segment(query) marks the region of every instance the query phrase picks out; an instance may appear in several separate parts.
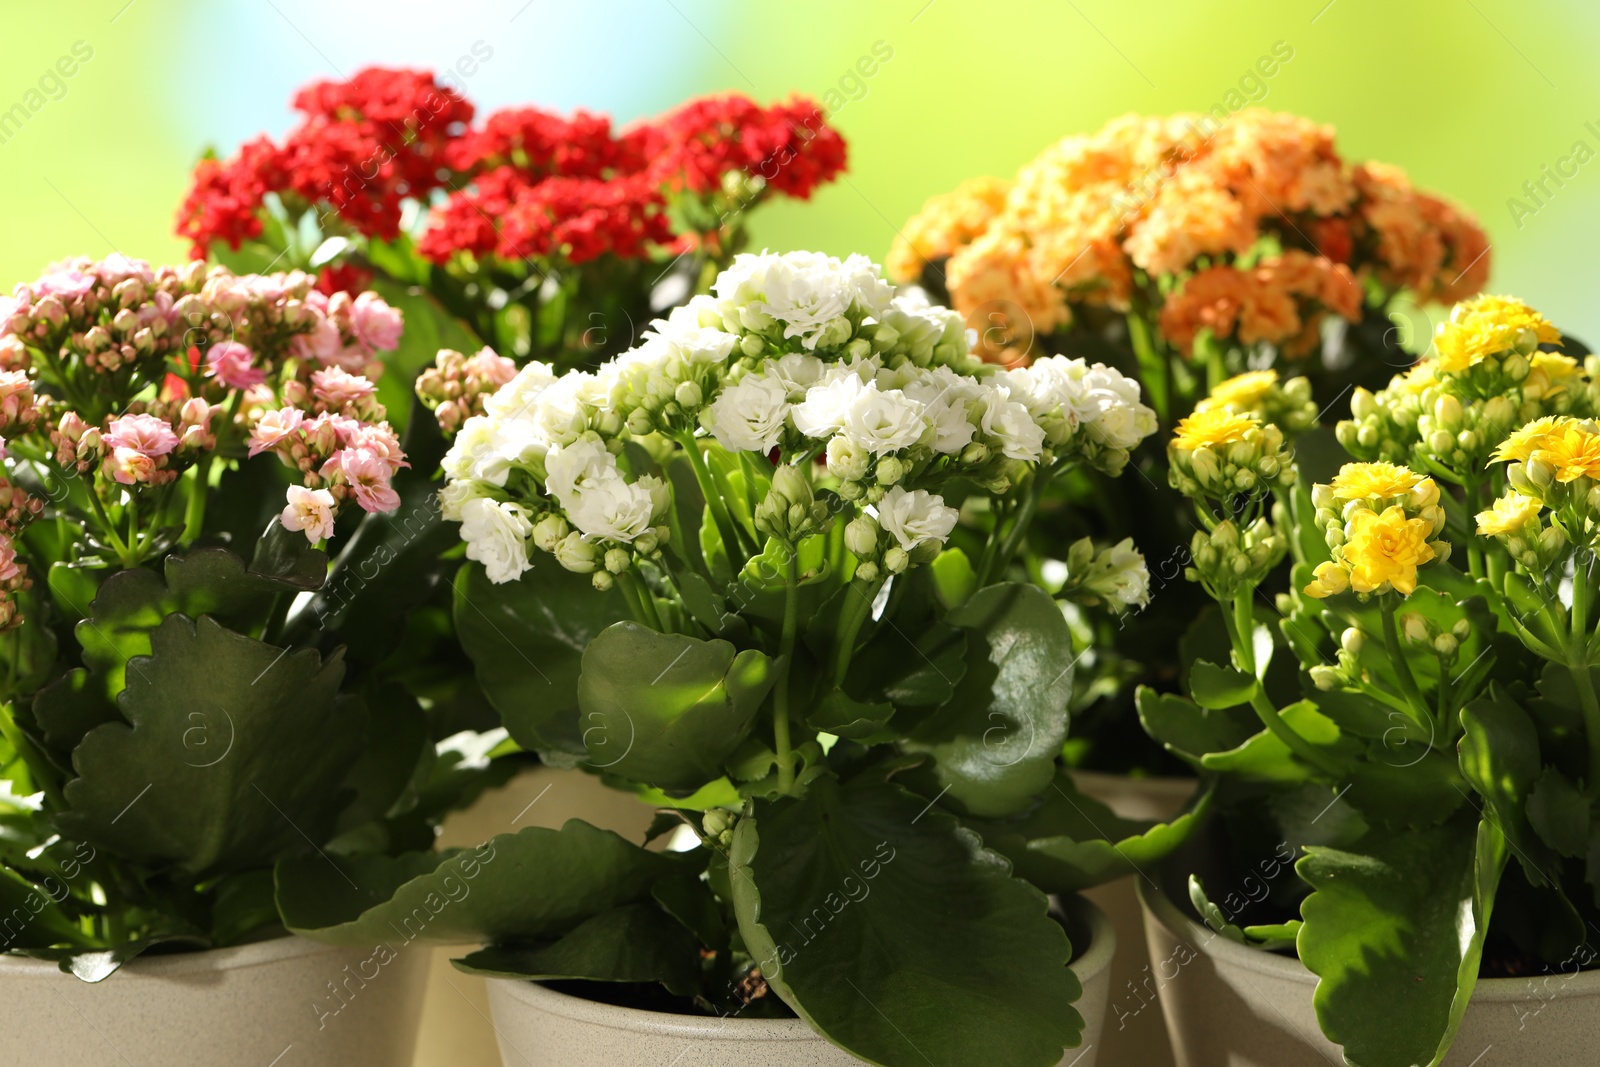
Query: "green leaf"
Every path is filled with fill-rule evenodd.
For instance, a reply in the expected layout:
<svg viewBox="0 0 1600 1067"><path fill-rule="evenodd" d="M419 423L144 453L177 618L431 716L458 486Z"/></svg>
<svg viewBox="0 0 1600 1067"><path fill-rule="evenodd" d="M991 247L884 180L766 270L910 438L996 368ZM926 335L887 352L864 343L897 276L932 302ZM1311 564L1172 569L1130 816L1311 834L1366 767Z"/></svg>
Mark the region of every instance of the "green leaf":
<svg viewBox="0 0 1600 1067"><path fill-rule="evenodd" d="M313 591L321 588L328 575L328 559L326 553L311 546L303 533L286 529L280 522L273 520L257 542L249 573L280 586L300 591Z"/></svg>
<svg viewBox="0 0 1600 1067"><path fill-rule="evenodd" d="M943 551L933 560L931 567L936 594L942 606L948 611L956 609L966 602L977 589L977 576L965 553L960 548L950 548Z"/></svg>
<svg viewBox="0 0 1600 1067"><path fill-rule="evenodd" d="M1010 875L1008 864L943 812L892 783L860 782L844 786L822 778L802 797L755 803L754 814L738 821L729 860L733 898L742 938L772 988L820 1033L861 1059L880 1064L922 1063L922 1050L936 1050L942 1063L999 1063L1024 1067L1053 1065L1081 1039L1082 1019L1071 1005L1081 993L1077 978L1066 966L1072 954L1063 929L1049 918L1044 894Z"/></svg>
<svg viewBox="0 0 1600 1067"><path fill-rule="evenodd" d="M1468 787L1454 759L1436 749L1396 750L1374 746L1367 759L1351 764L1348 771L1348 787L1342 796L1370 823L1421 830L1440 824L1452 816L1468 799Z"/></svg>
<svg viewBox="0 0 1600 1067"><path fill-rule="evenodd" d="M1492 687L1488 696L1473 701L1460 713L1464 734L1458 746L1461 772L1490 808L1530 882L1535 887L1556 884L1554 872L1558 870L1559 860L1528 823L1528 799L1542 771L1538 733L1529 715L1499 686Z"/></svg>
<svg viewBox="0 0 1600 1067"><path fill-rule="evenodd" d="M555 941L533 946L489 946L452 962L460 971L485 977L527 980L576 979L607 982L658 982L677 996L690 997L700 990L699 946L693 935L682 925L653 904L631 903L592 917Z"/></svg>
<svg viewBox="0 0 1600 1067"><path fill-rule="evenodd" d="M840 689L829 693L807 717L807 724L815 730L851 739L867 740L881 733L894 712L894 705L886 703L866 703L855 700Z"/></svg>
<svg viewBox="0 0 1600 1067"><path fill-rule="evenodd" d="M1366 1067L1402 1067L1438 1063L1446 1052L1475 985L1495 891L1507 851L1494 825L1461 819L1422 833L1371 833L1358 853L1310 847L1296 868L1314 890L1301 906L1304 925L1297 940L1301 960L1320 978L1313 1000L1323 1033L1344 1047L1346 1061Z"/></svg>
<svg viewBox="0 0 1600 1067"><path fill-rule="evenodd" d="M1191 874L1188 885L1190 899L1197 913L1207 927L1240 944L1253 944L1264 951L1292 949L1303 923L1299 920L1289 920L1280 924L1239 926L1233 923L1225 910L1211 900L1204 890L1201 879L1196 875Z"/></svg>
<svg viewBox="0 0 1600 1067"><path fill-rule="evenodd" d="M930 623L913 638L896 625L882 627L852 657L845 685L847 691L869 703L888 702L899 708L934 708L950 700L967 669L966 658L968 639L965 631L940 623Z"/></svg>
<svg viewBox="0 0 1600 1067"><path fill-rule="evenodd" d="M36 693L33 700L33 712L48 745L59 752L70 753L90 730L105 723L121 721L121 717L107 695L107 685L103 679L97 678L84 668L74 668Z"/></svg>
<svg viewBox="0 0 1600 1067"><path fill-rule="evenodd" d="M583 652L578 689L586 745L592 765L619 777L669 790L693 790L721 776L723 763L745 739L773 680L770 660L758 650L737 651L730 642L659 633L632 621L618 622L600 633Z"/></svg>
<svg viewBox="0 0 1600 1067"><path fill-rule="evenodd" d="M1256 693L1259 683L1253 675L1228 667L1221 667L1202 659L1192 665L1190 673L1190 688L1193 699L1200 707L1215 710L1221 710L1249 703Z"/></svg>
<svg viewBox="0 0 1600 1067"><path fill-rule="evenodd" d="M1207 754L1201 757L1200 764L1205 769L1261 781L1289 784L1307 780L1312 769L1295 757L1282 740L1264 729L1235 749ZM1363 748L1357 740L1343 736L1334 722L1321 714L1312 701L1300 701L1279 711L1282 720L1310 744L1342 762L1358 756Z"/></svg>
<svg viewBox="0 0 1600 1067"><path fill-rule="evenodd" d="M496 836L476 848L388 857L373 855L298 858L279 862L276 871L277 901L285 923L293 931L327 943L368 946L397 937L407 941L421 937L436 943L491 942L558 938L594 916L632 902L647 900L657 879L688 875L684 859L649 851L574 818L558 830L536 827Z"/></svg>
<svg viewBox="0 0 1600 1067"><path fill-rule="evenodd" d="M538 553L531 569L515 582L491 584L480 565L468 563L456 576L453 614L460 642L474 664L479 683L517 743L559 766L572 766L587 755L579 713L577 689L583 651L604 628L629 616L619 591L597 592L588 576L567 571L549 557Z"/></svg>
<svg viewBox="0 0 1600 1067"><path fill-rule="evenodd" d="M5 944L6 949L41 948L64 944L82 946L86 938L77 925L59 906L55 895L39 888L18 874L0 866L0 916L4 916Z"/></svg>
<svg viewBox="0 0 1600 1067"><path fill-rule="evenodd" d="M324 660L311 650L291 653L227 630L208 616L195 621L173 614L150 635L151 655L130 661L127 687L118 700L127 724L112 722L93 729L72 754L78 776L64 787L70 808L57 817L62 830L141 863L173 862L195 877L264 864L325 838L341 806L339 786L358 754L364 722L359 705L335 700L344 668L337 656Z"/></svg>
<svg viewBox="0 0 1600 1067"><path fill-rule="evenodd" d="M1526 809L1529 822L1544 842L1561 855L1580 859L1587 855L1592 813L1591 802L1556 767L1546 767L1528 795Z"/></svg>
<svg viewBox="0 0 1600 1067"><path fill-rule="evenodd" d="M1136 706L1142 724L1147 733L1174 754L1197 767L1201 757L1209 753L1228 751L1244 743L1261 729L1259 719L1248 710L1205 709L1180 696L1161 694L1146 686L1140 686L1136 695Z"/></svg>
<svg viewBox="0 0 1600 1067"><path fill-rule="evenodd" d="M934 756L933 776L954 802L975 816L990 817L1016 813L1049 784L1055 773L1055 760L1067 735L1074 658L1071 633L1058 605L1038 587L1001 582L981 589L945 620L967 633L966 670L950 699L911 731L901 747Z"/></svg>
<svg viewBox="0 0 1600 1067"><path fill-rule="evenodd" d="M1039 806L1023 818L1011 820L967 820L967 824L981 833L986 844L1011 860L1015 874L1050 894L1077 892L1150 867L1184 843L1209 810L1213 790L1206 790L1192 807L1168 822L1129 820L1117 816L1108 806L1080 792L1069 772L1061 770Z"/></svg>

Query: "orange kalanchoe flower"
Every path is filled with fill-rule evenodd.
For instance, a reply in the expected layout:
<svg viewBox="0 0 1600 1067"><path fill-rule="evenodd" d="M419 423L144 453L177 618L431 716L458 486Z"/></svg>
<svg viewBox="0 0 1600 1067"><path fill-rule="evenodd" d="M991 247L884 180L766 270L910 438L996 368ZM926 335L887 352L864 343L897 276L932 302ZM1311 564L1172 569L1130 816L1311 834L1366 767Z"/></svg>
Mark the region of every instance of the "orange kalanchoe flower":
<svg viewBox="0 0 1600 1067"><path fill-rule="evenodd" d="M1249 108L1219 121L1212 115L1122 116L1093 134L1067 136L1022 168L1007 195L995 179L982 179L932 201L908 223L890 258L896 277L912 278L925 260L948 256L945 279L953 307L970 317L986 306L1007 303L1037 331L1052 331L1072 321L1078 307L1102 306L1118 312L1155 307L1167 341L1187 353L1201 329L1248 346L1269 341L1289 357L1306 354L1318 344L1320 323L1330 313L1355 321L1362 313L1364 279L1372 278L1389 294L1408 288L1421 299L1458 300L1479 290L1489 273L1488 239L1473 218L1446 201L1415 190L1399 169L1376 162L1349 168L1335 149L1333 128L1294 115ZM1015 348L1004 348L998 358L1014 358Z"/></svg>

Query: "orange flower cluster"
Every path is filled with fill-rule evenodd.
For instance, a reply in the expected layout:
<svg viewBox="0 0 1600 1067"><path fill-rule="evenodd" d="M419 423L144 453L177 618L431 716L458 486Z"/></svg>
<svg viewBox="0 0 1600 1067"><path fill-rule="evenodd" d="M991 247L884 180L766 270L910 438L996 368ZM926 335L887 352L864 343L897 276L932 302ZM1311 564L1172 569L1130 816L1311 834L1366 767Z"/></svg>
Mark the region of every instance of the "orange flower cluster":
<svg viewBox="0 0 1600 1067"><path fill-rule="evenodd" d="M1201 328L1245 344L1271 342L1293 357L1313 349L1325 314L1360 317L1364 278L1373 277L1388 293L1408 288L1421 299L1455 300L1481 289L1488 272L1487 239L1469 214L1439 198L1414 190L1398 169L1377 163L1348 167L1335 150L1333 129L1298 116L1250 108L1220 123L1213 115L1123 116L1094 134L1067 136L1021 169L1014 184L982 178L932 200L908 223L887 262L898 282L915 282L928 264L941 264L953 305L968 317L990 304L1029 321L1017 333L1048 332L1072 321L1075 306L1157 310L1166 339L1187 354Z"/></svg>

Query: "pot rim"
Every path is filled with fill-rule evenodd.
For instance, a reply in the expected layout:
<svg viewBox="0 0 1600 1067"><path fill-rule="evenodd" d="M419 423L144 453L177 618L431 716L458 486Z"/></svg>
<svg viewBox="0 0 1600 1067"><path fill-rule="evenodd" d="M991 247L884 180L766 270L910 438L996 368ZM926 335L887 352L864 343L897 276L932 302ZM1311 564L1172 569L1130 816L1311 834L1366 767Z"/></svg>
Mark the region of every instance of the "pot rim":
<svg viewBox="0 0 1600 1067"><path fill-rule="evenodd" d="M113 982L124 972L152 978L173 978L199 973L233 970L267 965L291 958L337 952L350 947L315 941L298 935L290 934L234 946L151 956L142 955L126 963L107 980ZM63 973L56 962L0 953L0 978L36 977L45 978Z"/></svg>
<svg viewBox="0 0 1600 1067"><path fill-rule="evenodd" d="M506 996L525 1005L586 1024L627 1031L646 1031L696 1041L757 1041L776 1042L826 1040L803 1019L745 1019L732 1015L720 1017L667 1013L605 1003L558 991L540 982L508 978L490 978L490 993ZM1064 906L1090 927L1089 946L1069 965L1084 987L1109 968L1116 951L1116 931L1109 917L1095 904L1081 897L1064 899Z"/></svg>
<svg viewBox="0 0 1600 1067"><path fill-rule="evenodd" d="M1093 792L1093 787L1098 786L1110 789L1125 789L1131 787L1148 791L1154 796L1180 804L1185 803L1197 793L1201 783L1198 777L1152 775L1138 776L1097 771L1080 768L1071 768L1070 773L1085 792Z"/></svg>
<svg viewBox="0 0 1600 1067"><path fill-rule="evenodd" d="M1321 980L1297 958L1264 951L1241 944L1217 933L1186 915L1163 889L1146 879L1139 879L1135 889L1145 913L1155 919L1174 936L1193 945L1197 950L1259 975L1297 985L1314 986ZM1522 1003L1534 996L1543 1000L1600 995L1600 969L1570 973L1562 972L1513 978L1479 978L1470 997L1474 1003ZM1530 984L1548 978L1561 978L1560 987L1530 994Z"/></svg>

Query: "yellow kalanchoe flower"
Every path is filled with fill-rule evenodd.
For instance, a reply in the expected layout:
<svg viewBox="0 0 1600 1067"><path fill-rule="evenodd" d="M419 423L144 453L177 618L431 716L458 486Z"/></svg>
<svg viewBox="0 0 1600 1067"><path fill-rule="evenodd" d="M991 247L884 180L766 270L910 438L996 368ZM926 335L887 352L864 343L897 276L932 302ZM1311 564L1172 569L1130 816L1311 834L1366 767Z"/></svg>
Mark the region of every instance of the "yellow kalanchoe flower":
<svg viewBox="0 0 1600 1067"><path fill-rule="evenodd" d="M1491 509L1480 512L1476 517L1477 531L1480 535L1497 536L1519 532L1539 515L1542 505L1539 500L1512 490L1494 502Z"/></svg>
<svg viewBox="0 0 1600 1067"><path fill-rule="evenodd" d="M1544 442L1564 426L1577 421L1567 416L1544 416L1528 423L1516 430L1501 443L1493 454L1493 460L1519 462L1530 458L1535 451L1542 447Z"/></svg>
<svg viewBox="0 0 1600 1067"><path fill-rule="evenodd" d="M1546 464L1553 469L1556 481L1569 483L1581 477L1600 480L1600 435L1589 430L1576 420L1569 420L1567 424L1548 434L1541 440L1530 456L1532 460Z"/></svg>
<svg viewBox="0 0 1600 1067"><path fill-rule="evenodd" d="M1561 333L1537 311L1516 299L1494 296L1482 296L1456 304L1449 320L1439 325L1434 338L1435 362L1441 371L1460 373L1498 353L1520 349L1531 351L1540 343L1560 343Z"/></svg>
<svg viewBox="0 0 1600 1067"><path fill-rule="evenodd" d="M1269 394L1280 379L1276 371L1269 369L1242 373L1219 383L1196 407L1196 412L1204 412L1220 408L1229 408L1240 411L1254 410Z"/></svg>
<svg viewBox="0 0 1600 1067"><path fill-rule="evenodd" d="M1198 411L1178 422L1170 445L1179 450L1192 452L1202 447L1213 448L1243 440L1248 432L1261 426L1259 419L1252 414L1236 412L1222 408Z"/></svg>
<svg viewBox="0 0 1600 1067"><path fill-rule="evenodd" d="M1433 560L1436 555L1428 540L1433 531L1432 524L1423 519L1408 517L1404 509L1397 505L1392 505L1380 513L1364 509L1356 511L1351 518L1351 531L1343 550L1344 560L1349 569L1350 586L1356 593L1371 593L1389 586L1406 596L1416 589L1418 567Z"/></svg>
<svg viewBox="0 0 1600 1067"><path fill-rule="evenodd" d="M1329 484L1336 498L1347 500L1365 499L1374 500L1408 496L1424 482L1430 480L1406 467L1386 462L1345 463Z"/></svg>

